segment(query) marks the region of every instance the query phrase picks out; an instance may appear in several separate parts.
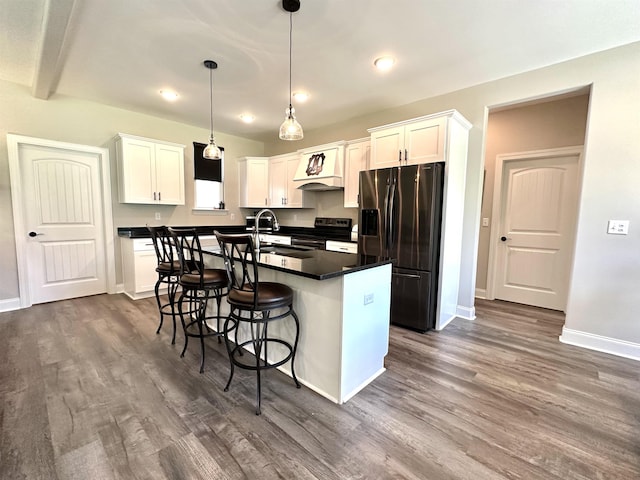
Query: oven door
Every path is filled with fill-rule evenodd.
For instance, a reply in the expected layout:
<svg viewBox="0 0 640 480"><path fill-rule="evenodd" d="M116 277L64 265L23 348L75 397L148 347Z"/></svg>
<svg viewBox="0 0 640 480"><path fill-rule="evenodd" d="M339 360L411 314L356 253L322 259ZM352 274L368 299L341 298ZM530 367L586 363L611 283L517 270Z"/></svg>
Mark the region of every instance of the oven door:
<svg viewBox="0 0 640 480"><path fill-rule="evenodd" d="M323 239L312 238L296 237L291 237L291 245L295 246L306 247L310 249L324 250L327 242Z"/></svg>

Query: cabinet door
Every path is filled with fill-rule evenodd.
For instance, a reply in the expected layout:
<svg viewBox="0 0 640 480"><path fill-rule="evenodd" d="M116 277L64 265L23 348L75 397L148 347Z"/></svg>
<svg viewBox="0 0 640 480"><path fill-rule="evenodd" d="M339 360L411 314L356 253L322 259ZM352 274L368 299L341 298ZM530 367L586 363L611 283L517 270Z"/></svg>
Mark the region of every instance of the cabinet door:
<svg viewBox="0 0 640 480"><path fill-rule="evenodd" d="M380 131L371 133L371 160L370 169L377 169L381 168L394 167L400 165L400 154L404 155L405 133L405 126L395 127Z"/></svg>
<svg viewBox="0 0 640 480"><path fill-rule="evenodd" d="M345 167L344 190L344 208L354 207L358 208L359 178L359 172L369 168L370 141L349 144L346 148L345 153Z"/></svg>
<svg viewBox="0 0 640 480"><path fill-rule="evenodd" d="M282 207L286 206L286 199L288 191L287 161L283 158L279 158L275 159L271 159L269 165L269 192L270 190L269 201L271 207Z"/></svg>
<svg viewBox="0 0 640 480"><path fill-rule="evenodd" d="M141 294L147 292L154 292L155 287L158 277L156 270L157 264L157 258L154 250L149 251L143 251L135 252L135 294Z"/></svg>
<svg viewBox="0 0 640 480"><path fill-rule="evenodd" d="M269 164L267 158L262 158L257 157L253 158L240 159L238 163L239 168L240 198L240 207L253 208L263 208L268 206L269 188Z"/></svg>
<svg viewBox="0 0 640 480"><path fill-rule="evenodd" d="M403 158L406 164L419 164L439 161L443 161L445 153L444 148L446 124L447 118L441 117L414 123L405 126L404 144L405 152L403 152Z"/></svg>
<svg viewBox="0 0 640 480"><path fill-rule="evenodd" d="M307 193L300 189L298 189L293 180L301 158L296 154L286 160L287 168L287 180L286 178L287 189L285 205L290 208L305 207L304 200Z"/></svg>
<svg viewBox="0 0 640 480"><path fill-rule="evenodd" d="M118 152L119 196L120 203L142 203L144 204L155 203L153 196L155 189L155 178L154 169L155 147L154 143L137 139L123 137L119 139Z"/></svg>
<svg viewBox="0 0 640 480"><path fill-rule="evenodd" d="M180 147L169 145L156 144L155 149L155 164L156 190L158 203L170 205L184 205L185 201L184 186L184 150Z"/></svg>

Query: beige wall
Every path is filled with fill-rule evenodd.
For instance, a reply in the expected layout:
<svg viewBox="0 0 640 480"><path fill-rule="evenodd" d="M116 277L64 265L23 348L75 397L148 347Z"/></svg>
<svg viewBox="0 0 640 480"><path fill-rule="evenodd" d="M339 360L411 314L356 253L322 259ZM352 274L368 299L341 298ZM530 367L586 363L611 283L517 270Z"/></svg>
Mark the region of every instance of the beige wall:
<svg viewBox="0 0 640 480"><path fill-rule="evenodd" d="M490 112L487 125L485 160L485 175L481 217L496 221L493 217L492 210L495 171L494 167L496 156L502 154L580 145L584 144L589 96L586 94L537 104ZM490 227L480 227L476 288L485 290L487 278Z"/></svg>
<svg viewBox="0 0 640 480"><path fill-rule="evenodd" d="M351 119L317 131L306 131L304 140L296 144L296 149L342 139L346 140L366 136L368 128L453 108L461 112L473 125L470 135L465 204L459 303L461 313L473 313L481 211L481 195L485 148L484 143L487 108L578 90L591 85L591 91L584 158L584 167L574 261L568 305L566 326L576 331L640 345L640 324L637 320L637 287L640 283L640 197L637 193L640 176L640 42L625 46L366 116ZM34 100L25 88L0 82L0 211L6 227L0 235L2 278L7 278L0 290L0 299L16 296L16 288L8 284L15 275L15 266L6 147L6 132L94 145L102 145L119 131L186 143L207 138L207 131L143 115L72 99L55 97L48 101ZM218 134L218 139L227 149L227 156L230 160L239 155L259 155L263 153L263 144ZM116 208L115 225L148 222L151 211L142 213ZM630 231L628 236L606 235L607 219L630 219ZM166 214L170 222L212 222L191 216L187 209L178 207ZM291 151L289 143L273 140L271 134L265 140L264 153L271 155ZM327 205L319 211L333 212L336 208L335 194L327 194ZM233 195L228 192L227 203L233 208ZM300 120L304 126L304 113L300 111Z"/></svg>
<svg viewBox="0 0 640 480"><path fill-rule="evenodd" d="M481 211L482 178L485 165L484 154L485 122L488 108L506 105L581 89L592 85L591 91L584 158L583 184L579 208L575 254L568 305L566 326L574 330L605 337L640 344L640 322L636 321L637 287L640 283L640 197L637 193L640 175L640 43L635 43L555 65L369 115L351 119L317 131L307 131L298 148L339 140L365 137L367 128L455 108L472 123L469 146L459 303L461 313L473 314ZM631 221L630 234L622 237L606 235L607 219L626 219ZM282 153L287 147L281 142L264 139L267 154ZM298 117L304 126L304 111L300 110Z"/></svg>
<svg viewBox="0 0 640 480"><path fill-rule="evenodd" d="M62 96L54 96L46 101L33 98L26 87L0 81L0 168L0 216L4 227L0 232L0 271L3 280L0 284L0 300L15 298L19 295L18 286L6 136L9 133L94 146L111 146L110 151L114 227L164 224L179 225L206 225L243 223L243 213L238 207L237 157L248 155L263 155L263 143L217 132L216 137L219 144L225 147L226 207L235 218L231 220L229 215L196 215L192 214L193 200L193 171L192 141L206 142L209 136L208 130L103 105ZM118 132L126 133L183 144L185 149L186 206L162 206L128 205L118 203L115 152L110 142ZM116 238L117 282L122 282L119 246L120 242ZM155 221L155 212L161 212L162 221Z"/></svg>

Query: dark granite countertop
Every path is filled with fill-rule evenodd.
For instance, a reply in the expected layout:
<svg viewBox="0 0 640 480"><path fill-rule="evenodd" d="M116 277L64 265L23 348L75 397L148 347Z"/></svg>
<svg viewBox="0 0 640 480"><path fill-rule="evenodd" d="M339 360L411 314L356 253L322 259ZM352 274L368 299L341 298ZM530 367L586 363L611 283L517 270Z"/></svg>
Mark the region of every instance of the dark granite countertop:
<svg viewBox="0 0 640 480"><path fill-rule="evenodd" d="M281 226L279 231L271 232L264 232L278 235L299 236L349 242L350 240L350 231L340 232L331 232L321 229L316 229L312 227L299 227ZM218 230L222 233L246 233L245 225L222 225L220 226L196 226L199 235L213 235L214 230ZM118 227L117 231L119 237L130 238L149 238L150 234L146 227ZM184 228L182 225L176 228Z"/></svg>
<svg viewBox="0 0 640 480"><path fill-rule="evenodd" d="M313 279L322 280L339 277L351 273L392 263L391 259L375 256L335 252L320 250L296 250L278 246L276 247L268 247L259 253L259 265L263 267ZM219 257L222 256L218 248L206 252Z"/></svg>

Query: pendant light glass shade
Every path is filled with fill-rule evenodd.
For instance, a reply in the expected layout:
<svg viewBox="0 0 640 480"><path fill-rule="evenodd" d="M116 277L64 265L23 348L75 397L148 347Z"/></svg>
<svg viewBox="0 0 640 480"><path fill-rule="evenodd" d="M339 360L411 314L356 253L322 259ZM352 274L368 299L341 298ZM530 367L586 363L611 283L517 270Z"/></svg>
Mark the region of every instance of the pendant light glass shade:
<svg viewBox="0 0 640 480"><path fill-rule="evenodd" d="M203 158L213 160L219 160L221 157L221 151L217 145L213 136L213 134L210 138L209 143L203 151Z"/></svg>
<svg viewBox="0 0 640 480"><path fill-rule="evenodd" d="M217 160L221 159L221 152L216 144L214 136L213 123L213 102L212 98L213 94L212 78L212 74L213 70L217 68L217 62L210 60L205 60L204 65L209 69L210 73L210 124L211 130L209 144L205 148L203 152L203 158L213 160Z"/></svg>
<svg viewBox="0 0 640 480"><path fill-rule="evenodd" d="M295 109L290 105L286 110L285 120L280 127L279 136L280 139L291 141L299 140L303 138L303 132L302 128L300 124L296 119L295 114Z"/></svg>
<svg viewBox="0 0 640 480"><path fill-rule="evenodd" d="M289 45L289 95L290 101L289 106L286 110L285 119L280 127L279 134L280 139L289 141L293 141L302 139L304 135L303 130L300 124L296 119L295 114L295 110L292 106L292 49L292 12L289 10L290 16ZM286 7L283 0L283 7Z"/></svg>

